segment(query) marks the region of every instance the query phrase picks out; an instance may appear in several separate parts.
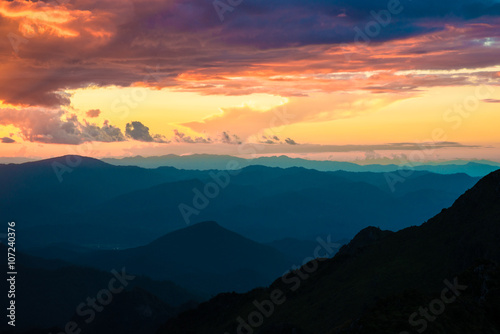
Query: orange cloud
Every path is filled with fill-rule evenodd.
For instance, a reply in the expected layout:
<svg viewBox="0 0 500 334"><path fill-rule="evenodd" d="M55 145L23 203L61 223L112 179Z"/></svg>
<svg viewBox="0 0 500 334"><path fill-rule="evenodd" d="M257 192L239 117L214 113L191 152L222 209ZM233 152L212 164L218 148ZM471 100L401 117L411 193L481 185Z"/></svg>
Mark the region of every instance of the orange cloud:
<svg viewBox="0 0 500 334"><path fill-rule="evenodd" d="M32 38L39 35L50 34L59 37L76 37L80 35L78 31L72 27L76 21L90 21L92 15L91 11L72 10L54 3L22 1L16 1L6 2L4 1L0 3L0 14L4 17L12 20L19 24L19 32L26 38Z"/></svg>
<svg viewBox="0 0 500 334"><path fill-rule="evenodd" d="M375 95L338 93L339 94L317 94L311 97L291 97L289 103L263 111L257 111L247 106L222 109L222 113L214 115L201 121L181 124L197 132L219 133L228 129L246 139L254 135L265 133L271 134L288 125L304 122L312 123L354 117L365 112L374 112L396 101L408 98L413 95L391 94L379 94Z"/></svg>

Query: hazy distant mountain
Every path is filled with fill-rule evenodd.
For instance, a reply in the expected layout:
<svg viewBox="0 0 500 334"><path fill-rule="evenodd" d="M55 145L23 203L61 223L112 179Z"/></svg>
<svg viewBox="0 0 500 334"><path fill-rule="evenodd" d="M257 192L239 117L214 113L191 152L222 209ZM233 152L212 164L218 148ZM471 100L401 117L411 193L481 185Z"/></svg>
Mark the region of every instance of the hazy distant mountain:
<svg viewBox="0 0 500 334"><path fill-rule="evenodd" d="M201 221L217 220L222 226L251 239L261 242L290 238L314 241L317 237L330 235L335 240L352 237L359 230L371 224L385 229L396 230L421 223L452 204L459 195L474 185L478 179L462 174L443 175L419 171L399 180L391 189L387 173L357 172L324 172L296 167L287 169L258 166L246 167L225 180L219 176L227 171L204 171L180 170L170 167L150 169L109 165L98 160L79 157L82 162L63 175L63 182L59 182L53 164L67 164L68 156L55 159L18 165L0 166L0 180L3 186L0 190L0 220L18 220L23 240L20 247L25 249L63 242L86 248L128 248L147 244L159 236ZM209 186L216 195L205 195Z"/></svg>
<svg viewBox="0 0 500 334"><path fill-rule="evenodd" d="M271 247L257 243L223 228L214 222L204 222L168 234L145 246L131 249L111 251L101 251L84 254L72 260L80 264L95 267L105 270L110 270L117 267L126 267L129 272L163 280L171 280L193 291L200 291L208 295L225 291L246 291L257 286L267 285L278 275L282 274L292 263L282 253Z"/></svg>
<svg viewBox="0 0 500 334"><path fill-rule="evenodd" d="M417 314L419 322L423 319L430 325L429 333L495 333L499 331L498 312L500 308L500 272L497 267L500 262L500 170L484 178L474 187L463 195L450 207L419 227L412 227L393 233L374 228L364 229L332 259L323 261L313 261L298 271L294 271L277 280L268 289L258 289L245 294L223 294L202 305L195 311L187 312L168 322L159 333L236 333L239 326L248 332L263 333L384 333L407 331L411 332L421 327L408 322L409 317L421 307L427 307L436 298L445 298L451 303L451 292L464 297L455 297L458 301L448 307L443 317L438 315L430 322ZM262 302L273 298L279 302L266 317L261 314L271 309L268 303L262 309ZM447 295L440 293L445 287ZM260 312L261 319L254 312Z"/></svg>
<svg viewBox="0 0 500 334"><path fill-rule="evenodd" d="M253 165L258 165L283 168L300 167L322 171L338 171L340 170L354 172L391 172L410 168L416 171L428 171L436 173L445 174L465 173L474 177L480 177L484 176L500 167L500 163L485 160L469 161L459 160L420 164L405 162L403 159L400 164L394 164L394 162L383 164L360 164L348 162L330 161L321 161L309 160L298 158L291 158L286 156L261 157L253 159L247 159L224 155L197 154L181 156L171 154L163 156L144 157L140 156L121 158L106 158L101 160L114 165L127 166L137 166L147 168L156 168L162 166L169 166L181 169L194 170L227 169L228 164L234 163L242 168Z"/></svg>
<svg viewBox="0 0 500 334"><path fill-rule="evenodd" d="M0 157L0 164L17 164L24 163L32 161L36 160L35 159L19 157Z"/></svg>
<svg viewBox="0 0 500 334"><path fill-rule="evenodd" d="M197 172L181 171L168 167L155 170L149 170L136 167L116 167L95 159L77 156L67 156L57 158L15 165L0 165L0 212L4 220L23 220L23 226L36 225L45 222L50 223L54 216L86 210L103 201L128 192L148 187L165 182L171 182L180 179L193 177Z"/></svg>

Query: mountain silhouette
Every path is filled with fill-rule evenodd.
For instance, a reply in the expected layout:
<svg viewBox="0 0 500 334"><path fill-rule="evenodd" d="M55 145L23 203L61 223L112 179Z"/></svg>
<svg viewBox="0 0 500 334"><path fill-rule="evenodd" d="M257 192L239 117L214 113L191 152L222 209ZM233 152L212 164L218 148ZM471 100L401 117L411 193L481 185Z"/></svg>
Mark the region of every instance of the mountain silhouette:
<svg viewBox="0 0 500 334"><path fill-rule="evenodd" d="M486 261L481 261L477 264L456 277L456 281L461 286L458 296L451 295L452 303L446 303L443 298L442 291L429 294L416 290L409 290L378 300L374 306L363 312L361 316L354 320L348 322L332 331L331 334L343 334L400 333L413 333L424 332L444 334L449 333L497 333L500 328L500 320L498 316L500 312L500 268L497 263ZM443 309L430 309L430 307L440 307L444 305ZM455 280L447 281L454 286ZM447 285L443 284L444 289L450 290Z"/></svg>
<svg viewBox="0 0 500 334"><path fill-rule="evenodd" d="M369 163L369 161L360 161L359 163L336 161L319 161L283 156L260 157L252 159L247 159L226 155L197 154L180 156L172 154L162 156L144 157L140 156L120 158L104 158L103 161L115 165L127 166L132 165L147 168L156 168L162 166L169 166L181 169L202 170L219 169L224 170L229 163L237 163L241 168L256 165L271 167L285 168L300 167L322 171L376 172L397 172L402 168L401 164L411 165L411 169L417 171L429 171L435 173L446 174L465 173L474 177L482 177L499 168L500 164L495 162L483 160L471 161L460 160L454 161L431 162L422 164L401 160L400 164L390 161L390 164L383 164Z"/></svg>
<svg viewBox="0 0 500 334"><path fill-rule="evenodd" d="M420 226L410 227L394 233L372 227L365 229L349 244L343 247L333 259L312 262L278 279L268 289L258 289L245 294L223 294L199 306L197 310L184 313L168 322L159 333L237 333L238 326L248 331L267 333L269 328L285 327L291 329L283 333L301 332L310 333L334 333L344 331L355 333L360 324L372 325L360 332L370 333L369 328L375 328L377 316L384 313L380 305L388 305L386 314L394 313L400 303L390 302L414 290L410 305L428 305L446 285L445 280L459 284L458 278L474 286L484 284L484 290L471 289L466 296L465 305L479 307L478 312L485 316L485 324L498 331L491 310L498 310L498 273L495 268L500 261L500 170L483 178L478 184L457 199L452 206ZM272 315L267 317L248 319L252 311L259 310L255 305L270 299L274 291L280 291L286 301L279 305L274 305ZM412 313L399 313L399 330L409 330L408 318ZM457 303L457 314L450 312L442 325L454 317L459 317L462 307ZM474 296L483 298L488 304L472 303ZM366 319L361 324L355 319ZM484 272L483 276L470 274ZM248 322L260 325L251 327ZM382 328L378 333L388 333ZM487 270L484 263L491 263ZM445 328L440 332L451 332Z"/></svg>
<svg viewBox="0 0 500 334"><path fill-rule="evenodd" d="M129 248L147 244L162 235L198 222L215 220L222 226L259 242L269 242L289 238L313 241L319 236L332 236L335 240L350 239L362 228L372 225L388 230L396 230L421 223L452 204L457 197L476 183L478 179L462 174L443 175L417 171L404 178L391 189L385 173L325 172L297 167L285 169L260 166L246 167L228 179L227 185L217 189L217 195L210 198L205 195L205 188L217 184L213 177L228 171L208 171L180 170L169 167L153 169L125 166L112 166L93 159L82 158L81 163L63 175L63 182L59 182L51 163L68 163L64 157L55 159L19 165L0 166L0 180L6 184L0 191L0 220L16 220L21 223L24 249L45 247L51 244L64 242L89 248ZM179 208L182 204L194 209L194 201L204 196L202 210L195 209L187 219Z"/></svg>
<svg viewBox="0 0 500 334"><path fill-rule="evenodd" d="M191 178L196 172L180 171L174 168L167 167L155 170L148 170L137 167L118 167L107 164L99 160L80 156L66 156L62 157L14 165L0 165L0 183L2 187L0 191L0 215L5 220L22 220L25 226L53 224L55 218L68 214L73 217L83 211L89 210L102 202L135 190L147 188L161 183L170 182L185 178Z"/></svg>
<svg viewBox="0 0 500 334"><path fill-rule="evenodd" d="M193 291L198 291L207 295L227 291L238 291L243 292L255 287L269 284L277 275L281 274L292 265L283 254L271 247L252 241L226 229L214 222L203 222L168 234L144 246L130 249L102 251L87 253L75 258L73 262L106 270L118 267L126 267L131 273L143 275L160 280L171 280Z"/></svg>

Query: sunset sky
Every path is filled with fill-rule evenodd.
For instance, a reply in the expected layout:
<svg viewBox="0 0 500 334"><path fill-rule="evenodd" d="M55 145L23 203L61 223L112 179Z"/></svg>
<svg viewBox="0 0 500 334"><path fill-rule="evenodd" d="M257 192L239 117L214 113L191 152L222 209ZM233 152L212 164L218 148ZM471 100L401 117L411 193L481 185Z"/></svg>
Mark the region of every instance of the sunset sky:
<svg viewBox="0 0 500 334"><path fill-rule="evenodd" d="M488 159L500 162L500 0L461 0L422 1L400 0L98 0L20 1L0 1L0 157L48 157L67 154L78 154L96 157L204 153L246 156L284 154L309 158L350 160L386 157L397 159L402 154L428 160L453 159Z"/></svg>

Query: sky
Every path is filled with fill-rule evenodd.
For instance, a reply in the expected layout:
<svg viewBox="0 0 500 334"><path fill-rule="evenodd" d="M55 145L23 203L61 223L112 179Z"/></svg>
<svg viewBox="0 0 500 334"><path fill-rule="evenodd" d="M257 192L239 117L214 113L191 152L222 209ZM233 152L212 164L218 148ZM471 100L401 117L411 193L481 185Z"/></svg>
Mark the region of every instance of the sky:
<svg viewBox="0 0 500 334"><path fill-rule="evenodd" d="M89 0L19 1L0 1L0 157L50 157L68 154L77 154L97 157L203 153L248 156L284 154L295 157L336 160L405 159L429 160L484 159L500 161L500 52L500 0L426 1L394 0Z"/></svg>

